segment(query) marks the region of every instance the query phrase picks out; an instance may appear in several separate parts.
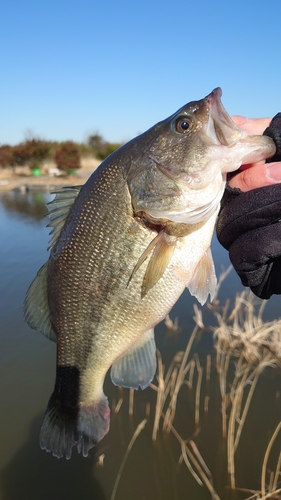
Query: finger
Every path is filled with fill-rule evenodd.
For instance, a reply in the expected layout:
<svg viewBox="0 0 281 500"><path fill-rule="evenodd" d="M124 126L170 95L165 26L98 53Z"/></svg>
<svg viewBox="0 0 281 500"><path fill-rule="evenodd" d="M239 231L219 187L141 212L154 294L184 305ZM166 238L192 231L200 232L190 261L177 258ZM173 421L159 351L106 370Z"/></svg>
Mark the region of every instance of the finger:
<svg viewBox="0 0 281 500"><path fill-rule="evenodd" d="M269 125L271 121L271 118L247 118L243 116L239 115L232 116L232 118L235 123L235 124L247 132L252 135L262 135L264 131Z"/></svg>
<svg viewBox="0 0 281 500"><path fill-rule="evenodd" d="M257 188L274 184L281 182L281 162L273 162L266 164L258 164L239 172L233 177L229 181L230 187L235 188L239 188L243 192L249 191L249 190Z"/></svg>

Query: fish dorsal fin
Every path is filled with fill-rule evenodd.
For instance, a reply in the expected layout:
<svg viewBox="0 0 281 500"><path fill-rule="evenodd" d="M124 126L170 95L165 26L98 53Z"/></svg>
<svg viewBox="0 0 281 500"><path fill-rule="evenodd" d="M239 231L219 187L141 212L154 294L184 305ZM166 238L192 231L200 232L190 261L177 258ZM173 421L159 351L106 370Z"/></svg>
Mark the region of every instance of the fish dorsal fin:
<svg viewBox="0 0 281 500"><path fill-rule="evenodd" d="M162 230L151 242L142 254L133 270L132 274L129 281L130 282L133 276L152 251L153 249L153 252L147 266L146 272L145 272L141 289L141 298L143 298L153 286L157 283L164 273L170 261L174 251L177 239L173 236L168 235Z"/></svg>
<svg viewBox="0 0 281 500"><path fill-rule="evenodd" d="M150 383L154 377L156 370L156 355L155 353L156 349L154 337L154 330L152 329L145 333L141 338L138 343L127 351L114 362L111 368L111 380L116 385L138 390L138 388L145 389Z"/></svg>
<svg viewBox="0 0 281 500"><path fill-rule="evenodd" d="M52 328L50 317L50 313L48 304L47 289L48 261L41 267L32 283L31 284L27 292L24 304L24 312L26 321L33 330L38 330L48 338L56 343L56 335Z"/></svg>
<svg viewBox="0 0 281 500"><path fill-rule="evenodd" d="M55 194L55 198L47 204L48 212L48 216L50 220L48 226L53 228L50 233L52 236L48 250L52 249L56 244L62 228L64 224L72 206L81 190L82 186L78 186L70 187L68 186L52 193Z"/></svg>
<svg viewBox="0 0 281 500"><path fill-rule="evenodd" d="M24 309L25 319L31 328L38 330L51 340L56 342L56 335L53 330L50 318L50 314L47 295L48 261L38 272L36 277L31 284L27 292L24 305ZM53 193L56 198L47 204L48 210L48 216L50 220L48 227L52 227L50 245L48 250L52 249L56 243L69 212L80 191L82 186L66 187Z"/></svg>
<svg viewBox="0 0 281 500"><path fill-rule="evenodd" d="M201 259L197 265L191 281L188 285L188 288L191 294L196 297L199 302L203 305L207 300L210 293L210 301L212 301L214 296L217 282L214 263L212 256L211 249L209 248Z"/></svg>

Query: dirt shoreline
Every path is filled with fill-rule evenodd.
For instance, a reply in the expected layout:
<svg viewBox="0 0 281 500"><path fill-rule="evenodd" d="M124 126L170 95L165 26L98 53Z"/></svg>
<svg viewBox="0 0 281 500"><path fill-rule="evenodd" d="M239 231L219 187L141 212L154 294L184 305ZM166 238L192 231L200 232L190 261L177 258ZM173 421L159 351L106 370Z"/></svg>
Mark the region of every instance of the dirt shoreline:
<svg viewBox="0 0 281 500"><path fill-rule="evenodd" d="M81 163L81 167L76 174L72 174L67 176L56 176L48 174L55 165L47 162L42 170L42 175L38 176L31 175L29 167L17 167L14 173L11 169L0 169L0 191L8 191L17 189L23 192L26 192L30 190L41 189L49 191L57 187L70 186L84 184L91 174L97 168L100 163L100 161L94 158L82 158Z"/></svg>

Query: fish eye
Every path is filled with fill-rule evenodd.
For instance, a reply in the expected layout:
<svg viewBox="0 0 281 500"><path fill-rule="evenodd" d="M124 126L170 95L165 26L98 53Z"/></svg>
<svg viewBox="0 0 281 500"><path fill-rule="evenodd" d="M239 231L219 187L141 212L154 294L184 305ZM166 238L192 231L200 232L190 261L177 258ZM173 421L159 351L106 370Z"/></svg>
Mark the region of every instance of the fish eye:
<svg viewBox="0 0 281 500"><path fill-rule="evenodd" d="M177 119L175 123L175 128L177 132L182 133L186 133L192 128L192 124L191 120L185 117L181 117Z"/></svg>

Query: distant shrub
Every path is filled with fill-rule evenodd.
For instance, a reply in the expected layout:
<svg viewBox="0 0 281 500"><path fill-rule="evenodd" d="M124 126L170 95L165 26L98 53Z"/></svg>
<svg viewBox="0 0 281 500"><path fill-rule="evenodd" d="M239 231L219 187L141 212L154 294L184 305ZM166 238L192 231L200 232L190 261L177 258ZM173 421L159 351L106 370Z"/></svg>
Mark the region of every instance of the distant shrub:
<svg viewBox="0 0 281 500"><path fill-rule="evenodd" d="M49 145L47 142L37 139L31 139L19 144L15 146L5 145L0 146L0 166L4 168L7 167L11 167L22 166L27 164L31 169L40 167L40 163L49 156Z"/></svg>
<svg viewBox="0 0 281 500"><path fill-rule="evenodd" d="M109 155L123 145L120 143L107 143L107 147L106 156L110 156Z"/></svg>
<svg viewBox="0 0 281 500"><path fill-rule="evenodd" d="M37 139L32 139L24 142L14 147L14 157L16 164L20 165L29 164L30 168L34 168L39 166L39 165L44 159L48 157L49 151L49 146L47 142Z"/></svg>
<svg viewBox="0 0 281 500"><path fill-rule="evenodd" d="M69 173L80 168L80 156L94 156L102 161L123 144L119 143L111 143L106 141L98 134L93 134L87 138L87 143L77 144L72 141L68 141L61 143L57 141L47 141L35 138L29 139L14 146L4 144L0 146L0 167L4 168L9 167L14 169L18 166L23 166L27 165L32 170L41 168L42 160L49 159L56 162L58 168Z"/></svg>
<svg viewBox="0 0 281 500"><path fill-rule="evenodd" d="M98 159L103 160L122 145L121 143L110 143L106 141L98 134L94 134L94 135L89 136L87 141L88 145L92 148L95 155Z"/></svg>
<svg viewBox="0 0 281 500"><path fill-rule="evenodd" d="M69 173L73 170L80 169L80 159L79 148L75 143L71 141L66 142L61 144L61 146L56 150L55 155L55 161L59 169Z"/></svg>
<svg viewBox="0 0 281 500"><path fill-rule="evenodd" d="M90 147L94 150L94 154L95 154L97 158L102 159L106 157L107 142L98 134L94 134L90 136L89 136L87 141Z"/></svg>
<svg viewBox="0 0 281 500"><path fill-rule="evenodd" d="M9 145L4 145L0 146L0 166L3 168L5 168L9 166L12 166L13 162L13 147Z"/></svg>

